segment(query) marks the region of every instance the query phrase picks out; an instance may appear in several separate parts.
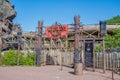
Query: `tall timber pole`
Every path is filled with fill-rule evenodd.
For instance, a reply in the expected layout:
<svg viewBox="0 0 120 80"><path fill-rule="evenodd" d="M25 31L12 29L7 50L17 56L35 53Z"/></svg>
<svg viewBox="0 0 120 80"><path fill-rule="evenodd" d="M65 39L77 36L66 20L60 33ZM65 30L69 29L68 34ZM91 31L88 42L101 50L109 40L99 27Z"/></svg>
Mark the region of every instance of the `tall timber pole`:
<svg viewBox="0 0 120 80"><path fill-rule="evenodd" d="M75 75L82 75L83 73L83 68L82 59L81 56L82 58L81 54L83 53L80 53L80 46L81 48L80 39L80 34L79 36L80 30L80 16L75 16L74 19L74 23L75 27L74 25L75 33L75 39L74 52L74 71Z"/></svg>
<svg viewBox="0 0 120 80"><path fill-rule="evenodd" d="M106 71L106 62L105 49L105 38L104 37L107 32L106 27L106 21L100 21L99 25L100 23L100 30L101 38L103 39L102 42L102 46L103 50L102 48L103 58L103 73L107 72Z"/></svg>
<svg viewBox="0 0 120 80"><path fill-rule="evenodd" d="M41 56L42 52L42 31L43 25L43 21L38 21L38 42L37 47L36 60L36 65L39 66L41 65L41 58L42 54Z"/></svg>

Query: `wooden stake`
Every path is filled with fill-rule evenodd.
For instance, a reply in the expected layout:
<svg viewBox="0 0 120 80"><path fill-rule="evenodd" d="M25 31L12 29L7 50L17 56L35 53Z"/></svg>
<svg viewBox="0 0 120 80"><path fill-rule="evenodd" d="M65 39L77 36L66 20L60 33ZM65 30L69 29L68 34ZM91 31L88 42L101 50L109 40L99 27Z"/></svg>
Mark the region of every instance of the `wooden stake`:
<svg viewBox="0 0 120 80"><path fill-rule="evenodd" d="M19 62L20 56L20 43L18 43L18 53L17 62L17 66L19 66Z"/></svg>
<svg viewBox="0 0 120 80"><path fill-rule="evenodd" d="M102 53L103 51L103 73L105 73L106 69L106 65L105 52L105 41L103 36L102 46L103 48Z"/></svg>
<svg viewBox="0 0 120 80"><path fill-rule="evenodd" d="M114 55L112 51L112 80L114 80Z"/></svg>
<svg viewBox="0 0 120 80"><path fill-rule="evenodd" d="M95 71L95 38L93 41L93 71Z"/></svg>

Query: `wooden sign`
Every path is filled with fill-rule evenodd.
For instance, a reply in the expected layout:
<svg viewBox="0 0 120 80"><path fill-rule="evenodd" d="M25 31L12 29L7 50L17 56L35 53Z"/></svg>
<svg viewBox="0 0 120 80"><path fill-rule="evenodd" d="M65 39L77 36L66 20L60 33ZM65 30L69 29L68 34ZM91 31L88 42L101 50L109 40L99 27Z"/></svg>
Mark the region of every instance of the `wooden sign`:
<svg viewBox="0 0 120 80"><path fill-rule="evenodd" d="M66 24L58 26L48 26L46 29L46 34L49 38L58 39L56 38L61 38L66 35L67 35L68 29L68 25Z"/></svg>

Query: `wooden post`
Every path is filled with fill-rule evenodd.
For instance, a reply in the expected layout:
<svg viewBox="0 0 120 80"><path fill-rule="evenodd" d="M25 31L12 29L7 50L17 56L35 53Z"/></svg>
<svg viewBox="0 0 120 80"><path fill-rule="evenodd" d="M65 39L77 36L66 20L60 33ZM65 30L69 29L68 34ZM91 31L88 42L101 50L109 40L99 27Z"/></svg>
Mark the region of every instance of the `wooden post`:
<svg viewBox="0 0 120 80"><path fill-rule="evenodd" d="M114 61L114 55L112 51L112 80L114 80L114 64L115 66Z"/></svg>
<svg viewBox="0 0 120 80"><path fill-rule="evenodd" d="M40 66L41 64L41 60L42 48L42 33L43 21L38 21L38 41L37 48L38 46L36 56L37 63L37 66Z"/></svg>
<svg viewBox="0 0 120 80"><path fill-rule="evenodd" d="M0 54L1 56L2 44L2 40L0 36Z"/></svg>
<svg viewBox="0 0 120 80"><path fill-rule="evenodd" d="M22 33L20 28L19 31L17 33L18 47L18 52L17 65L19 66L20 53L21 42L22 38Z"/></svg>
<svg viewBox="0 0 120 80"><path fill-rule="evenodd" d="M95 38L93 41L93 71L95 71Z"/></svg>
<svg viewBox="0 0 120 80"><path fill-rule="evenodd" d="M75 42L74 55L74 71L75 75L82 75L83 73L83 67L81 55L80 50L80 45L81 45L79 41L81 40L79 40L80 34L79 36L80 31L79 33L80 25L80 17L79 16L75 16L74 18L75 28Z"/></svg>
<svg viewBox="0 0 120 80"><path fill-rule="evenodd" d="M45 67L46 63L46 54L44 50L43 55L43 64Z"/></svg>
<svg viewBox="0 0 120 80"><path fill-rule="evenodd" d="M103 48L102 53L103 51L103 73L105 73L106 69L106 65L105 52L105 41L103 36L102 46Z"/></svg>
<svg viewBox="0 0 120 80"><path fill-rule="evenodd" d="M100 30L101 38L103 39L102 42L102 46L103 58L103 72L104 74L106 69L106 65L105 52L105 42L104 37L107 31L106 30L106 21L100 21L99 25L100 23Z"/></svg>
<svg viewBox="0 0 120 80"><path fill-rule="evenodd" d="M43 54L44 56L44 64L43 64L45 67L46 63L46 55L48 54L45 53L45 49ZM43 43L44 44L45 44L45 37ZM46 46L42 46L44 47Z"/></svg>
<svg viewBox="0 0 120 80"><path fill-rule="evenodd" d="M61 63L61 72L63 69L63 60L64 58L62 56Z"/></svg>
<svg viewBox="0 0 120 80"><path fill-rule="evenodd" d="M66 38L66 43L65 41L66 49L65 49L67 53L68 45L68 33L65 38Z"/></svg>
<svg viewBox="0 0 120 80"><path fill-rule="evenodd" d="M85 62L85 39L84 41L84 54L83 61L83 65L84 69L86 69Z"/></svg>
<svg viewBox="0 0 120 80"><path fill-rule="evenodd" d="M50 57L52 58L50 59L50 64L54 64L55 65L55 63L54 63L54 57L53 56L54 54L53 55L52 48L53 48L53 45L52 45L52 38L50 38ZM52 60L51 60L52 59Z"/></svg>
<svg viewBox="0 0 120 80"><path fill-rule="evenodd" d="M20 43L18 41L18 53L17 62L17 66L19 66L20 56Z"/></svg>

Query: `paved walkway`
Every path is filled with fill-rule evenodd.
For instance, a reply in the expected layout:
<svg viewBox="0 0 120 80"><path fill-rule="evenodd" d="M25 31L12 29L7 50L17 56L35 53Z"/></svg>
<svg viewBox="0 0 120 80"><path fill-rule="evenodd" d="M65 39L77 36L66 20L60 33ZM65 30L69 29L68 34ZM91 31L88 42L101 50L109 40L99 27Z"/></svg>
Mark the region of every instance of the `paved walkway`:
<svg viewBox="0 0 120 80"><path fill-rule="evenodd" d="M111 77L111 72L109 71L108 70L106 74L104 74L103 75L102 70L97 70L94 72L90 71L86 71L86 69L83 73L83 75L79 76L74 75L73 72L75 70L71 69L73 68L63 67L63 71L60 71L60 66L50 66L34 67L21 67L16 66L14 67L0 67L0 80L112 80ZM120 80L120 75L115 75L115 80Z"/></svg>

